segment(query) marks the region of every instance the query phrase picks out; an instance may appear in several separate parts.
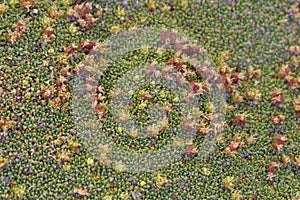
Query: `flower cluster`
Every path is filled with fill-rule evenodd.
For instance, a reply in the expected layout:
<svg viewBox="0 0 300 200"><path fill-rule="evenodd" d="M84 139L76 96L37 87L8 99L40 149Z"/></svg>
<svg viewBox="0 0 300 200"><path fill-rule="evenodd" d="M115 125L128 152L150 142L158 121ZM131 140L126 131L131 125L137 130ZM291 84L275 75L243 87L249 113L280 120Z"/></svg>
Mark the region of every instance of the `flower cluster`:
<svg viewBox="0 0 300 200"><path fill-rule="evenodd" d="M16 42L18 38L20 38L22 33L26 31L26 27L25 23L22 19L17 22L18 23L13 24L12 28L12 32L11 30L8 31L7 36L7 42L10 43L14 43Z"/></svg>
<svg viewBox="0 0 300 200"><path fill-rule="evenodd" d="M0 199L178 199L287 199L300 200L299 179L300 157L299 151L300 83L300 45L299 41L300 5L298 1L222 1L222 3L181 0L171 1L146 0L128 1L95 1L69 0L46 1L26 0L9 0L0 2L0 182ZM112 58L107 65L108 69L97 82L90 79L103 68L94 70L82 61L96 52L105 52L106 46L98 43L106 40L111 34L115 38L125 32L157 26L168 27L155 38L150 34L151 41L157 39L173 46L176 53L153 49L137 49ZM93 126L97 127L102 125L105 129L106 136L115 144L134 153L149 152L165 148L170 141L172 148L181 147L180 153L173 151L174 155L163 154L161 162L165 162L167 158L178 155L180 161L175 165L167 166L147 172L129 173L122 154L116 154L110 144L96 145L100 136L89 131ZM144 75L175 81L178 87L170 90L149 84L131 92L129 113L119 112L117 116L112 117L111 101L122 98L127 86L122 90L114 87L121 77L144 63L150 63ZM82 92L91 95L78 97L88 99L88 106L97 122L85 125L84 130L77 130L74 109L86 106L73 104L73 90L76 86L75 74L84 78ZM216 89L206 80L212 78L218 90L225 91L227 106L222 110L216 105L217 99L210 99L208 94ZM198 98L199 109L184 117L179 107L181 100L189 103L193 96ZM141 132L129 125L130 119L135 119L142 127L151 121L158 122L145 130L147 138L140 138ZM190 130L195 130L195 137L184 145L176 136L177 124L185 131L183 136L189 136ZM210 63L197 64L190 55L200 56L207 53L216 65L212 69ZM99 157L94 156L85 148L84 137L91 138L89 145L99 152ZM215 145L204 140L213 130L218 132ZM179 31L196 40L198 45L190 45L188 39L179 40ZM158 105L155 109L164 113L164 117L157 120L150 113L154 111L153 105ZM225 120L211 124L221 110L226 112ZM186 84L188 89L180 96L173 95L174 91ZM216 147L209 153L201 150L204 145ZM120 162L112 164L111 155L121 157ZM123 51L125 46L119 43L114 50ZM142 43L144 38L139 41L127 40L135 45ZM160 71L158 63L164 63L164 69ZM149 167L153 167L153 160L149 159ZM82 113L81 118L87 120L86 116ZM100 125L101 119L108 122ZM137 77L129 76L130 81ZM170 31L174 27L178 32Z"/></svg>
<svg viewBox="0 0 300 200"><path fill-rule="evenodd" d="M86 3L82 4L73 6L75 7L70 7L67 12L66 16L68 20L73 21L77 21L77 24L83 29L87 30L91 30L93 27L93 25L96 20L91 13L92 8L92 4L90 3Z"/></svg>

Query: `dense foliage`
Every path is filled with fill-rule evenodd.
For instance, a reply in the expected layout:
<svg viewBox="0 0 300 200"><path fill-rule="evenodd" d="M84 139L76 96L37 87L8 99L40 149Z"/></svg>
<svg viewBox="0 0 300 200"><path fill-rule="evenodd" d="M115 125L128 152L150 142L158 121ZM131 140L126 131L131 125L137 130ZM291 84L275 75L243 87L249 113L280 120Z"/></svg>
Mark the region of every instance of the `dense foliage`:
<svg viewBox="0 0 300 200"><path fill-rule="evenodd" d="M263 1L196 1L180 0L118 1L44 0L8 0L0 2L0 199L74 199L78 198L93 199L289 199L300 200L300 194L300 65L300 3L292 0L286 1L275 0ZM83 70L82 61L93 52L94 48L110 36L128 30L156 26L179 30L191 38L196 39L212 58L222 78L227 97L226 118L224 129L216 139L217 149L203 160L197 160L197 147L206 133L205 124L200 124L197 137L187 149L181 163L174 166L137 174L115 170L104 165L101 158L94 157L82 144L72 117L72 82L75 75ZM158 85L144 85L131 96L135 100L131 108L131 115L137 117L141 123L146 123L148 119L143 110L147 110L151 101L172 101L175 97L170 91ZM101 117L109 116L109 112L105 112L106 104L105 98L109 99L109 92L114 83L109 77L125 72L128 68L117 62L108 76L100 80L103 90L99 92L96 114ZM151 51L135 51L130 53L123 59L126 63L147 61L154 58L182 70L182 63L170 55L159 55ZM150 144L144 139L139 141L115 131L111 136L118 143L128 148L145 149ZM158 148L173 136L166 130L156 142L153 148ZM140 98L146 98L155 88L170 96L151 96L146 104L142 106ZM204 113L209 114L208 100L204 98L205 104ZM176 119L180 109L175 108L173 114Z"/></svg>

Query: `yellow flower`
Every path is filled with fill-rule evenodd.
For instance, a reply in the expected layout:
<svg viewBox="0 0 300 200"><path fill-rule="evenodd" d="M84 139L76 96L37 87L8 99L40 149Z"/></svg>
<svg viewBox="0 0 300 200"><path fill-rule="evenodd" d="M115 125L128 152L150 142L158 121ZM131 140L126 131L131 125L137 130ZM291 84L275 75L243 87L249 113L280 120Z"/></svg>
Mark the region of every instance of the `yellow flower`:
<svg viewBox="0 0 300 200"><path fill-rule="evenodd" d="M118 26L112 26L111 28L111 32L114 34L116 34L120 31L120 27Z"/></svg>
<svg viewBox="0 0 300 200"><path fill-rule="evenodd" d="M116 11L116 15L119 17L125 16L126 14L126 12L124 8L120 7L118 7Z"/></svg>
<svg viewBox="0 0 300 200"><path fill-rule="evenodd" d="M222 180L223 183L226 188L232 190L234 186L234 177L227 176L227 177Z"/></svg>
<svg viewBox="0 0 300 200"><path fill-rule="evenodd" d="M204 167L202 169L203 174L207 176L210 175L210 172L208 168Z"/></svg>
<svg viewBox="0 0 300 200"><path fill-rule="evenodd" d="M23 185L15 186L15 184L12 188L13 193L17 195L19 197L23 196L23 195L25 191L26 187Z"/></svg>
<svg viewBox="0 0 300 200"><path fill-rule="evenodd" d="M4 3L3 3L1 4L0 5L0 16L2 14L6 11L6 7Z"/></svg>
<svg viewBox="0 0 300 200"><path fill-rule="evenodd" d="M7 160L1 157L0 158L0 169L4 169L4 168L7 164Z"/></svg>
<svg viewBox="0 0 300 200"><path fill-rule="evenodd" d="M153 11L156 7L155 3L153 2L155 1L150 0L148 3L148 9L151 11Z"/></svg>
<svg viewBox="0 0 300 200"><path fill-rule="evenodd" d="M168 181L167 177L162 175L157 174L159 175L156 177L156 185L159 187L167 183Z"/></svg>
<svg viewBox="0 0 300 200"><path fill-rule="evenodd" d="M88 166L89 165L93 165L94 163L94 162L93 158L88 158L87 161Z"/></svg>

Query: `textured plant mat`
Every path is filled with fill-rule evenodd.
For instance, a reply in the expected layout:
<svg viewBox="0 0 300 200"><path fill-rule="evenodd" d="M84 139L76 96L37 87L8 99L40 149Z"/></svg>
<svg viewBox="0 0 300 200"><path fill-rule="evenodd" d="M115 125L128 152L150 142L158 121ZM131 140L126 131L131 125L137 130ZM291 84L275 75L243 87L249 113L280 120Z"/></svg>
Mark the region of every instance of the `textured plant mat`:
<svg viewBox="0 0 300 200"><path fill-rule="evenodd" d="M203 199L283 199L300 200L300 65L300 2L295 0L243 1L194 1L184 0L148 1L130 0L126 1L36 0L1 0L0 5L0 199ZM195 58L186 57L190 52L205 54L197 68ZM167 43L169 47L156 45L152 48L148 44L157 39ZM141 81L145 74L150 75L155 81L145 82ZM144 74L138 74L144 70L135 70L145 63L149 64ZM173 88L168 77L175 75L177 81ZM158 112L165 112L165 118L155 118ZM97 134L89 133L98 127L102 128ZM187 86L184 93L178 80ZM161 152L152 158L148 152ZM129 102L122 101L126 91ZM196 97L196 102L189 101L189 97ZM185 98L185 108L179 103ZM150 32L156 28L161 32ZM188 44L191 39L196 45ZM221 108L219 99L224 101ZM183 140L173 139L182 136ZM223 119L216 120L222 114ZM220 93L211 92L217 89ZM143 33L151 33L144 37ZM131 124L129 118L136 123Z"/></svg>

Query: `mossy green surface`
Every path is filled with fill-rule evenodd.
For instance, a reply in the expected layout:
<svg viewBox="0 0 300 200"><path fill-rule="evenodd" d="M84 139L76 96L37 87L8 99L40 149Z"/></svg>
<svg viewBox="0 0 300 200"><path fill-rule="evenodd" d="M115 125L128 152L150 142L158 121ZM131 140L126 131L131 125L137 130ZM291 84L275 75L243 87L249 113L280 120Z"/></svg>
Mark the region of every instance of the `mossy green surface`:
<svg viewBox="0 0 300 200"><path fill-rule="evenodd" d="M300 181L300 95L300 57L300 5L295 1L223 1L218 3L214 1L131 1L124 2L118 1L38 1L32 7L23 5L31 5L33 1L23 1L8 0L0 2L0 90L0 199L164 199L300 199ZM232 70L224 75L233 80L236 74L241 75L236 83L228 83L228 105L225 128L217 138L217 149L206 159L199 162L196 155L192 156L175 166L138 174L117 171L103 165L81 144L80 137L74 130L74 121L72 117L72 81L78 64L86 58L86 53L78 47L71 53L67 53L66 49L69 45L87 41L101 42L118 31L149 27L156 26L179 30L184 34L196 40L207 51L219 69L223 66ZM89 2L91 3L90 13L95 20L92 27L82 26L77 20L68 20L66 11ZM66 82L64 91L55 85L63 76ZM137 51L135 56L140 56L139 62L152 58ZM23 21L26 28L21 30L20 25L14 26L19 20ZM116 63L116 74L126 70ZM105 91L113 86L109 78ZM274 115L283 119L278 123L274 122ZM131 146L126 143L124 138L119 145ZM276 162L274 169L270 167L270 162ZM10 36L18 35L12 43ZM194 141L201 143L201 136ZM229 146L237 144L237 149ZM55 5L58 13L53 12ZM274 97L279 97L279 103Z"/></svg>

